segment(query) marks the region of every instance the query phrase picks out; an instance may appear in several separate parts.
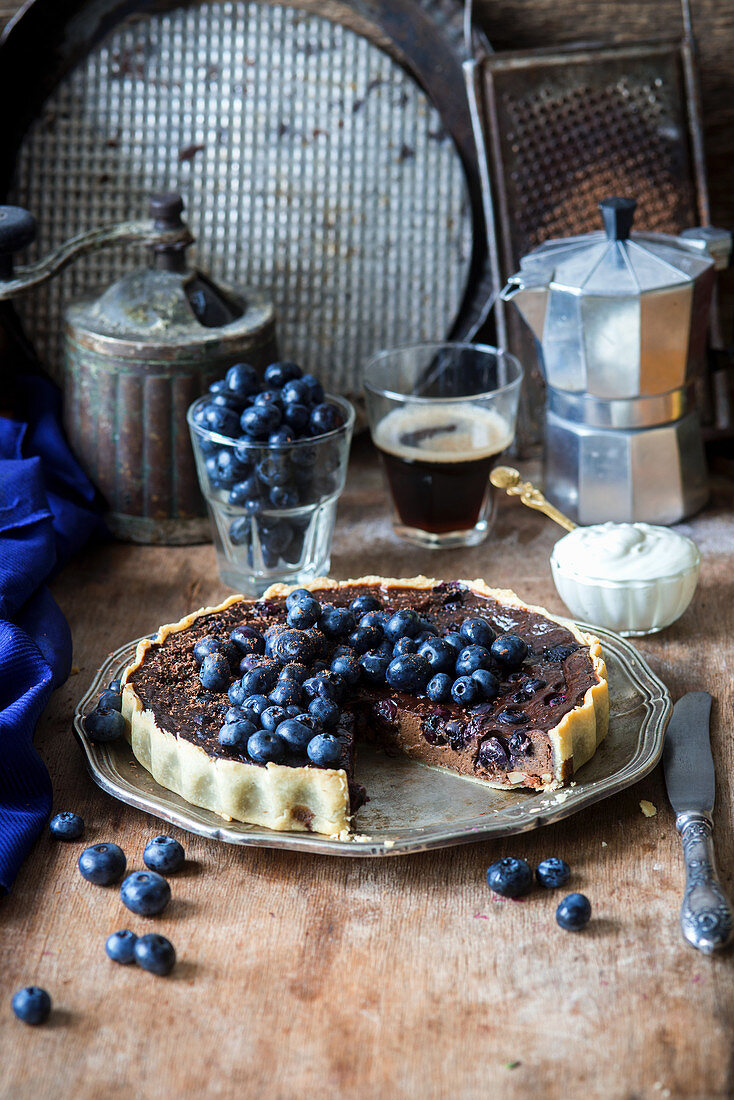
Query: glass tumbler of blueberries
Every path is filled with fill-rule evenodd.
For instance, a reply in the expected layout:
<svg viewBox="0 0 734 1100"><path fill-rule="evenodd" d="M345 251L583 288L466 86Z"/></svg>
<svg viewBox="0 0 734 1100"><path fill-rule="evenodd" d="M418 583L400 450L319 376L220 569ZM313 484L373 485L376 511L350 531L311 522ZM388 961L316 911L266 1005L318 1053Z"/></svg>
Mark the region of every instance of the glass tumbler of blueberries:
<svg viewBox="0 0 734 1100"><path fill-rule="evenodd" d="M262 381L254 367L238 363L228 370L225 378L210 385L209 393L192 404L187 415L201 488L211 517L220 575L224 583L245 594L259 596L273 583L302 581L328 573L337 499L344 486L355 412L346 399L326 394L315 376L303 373L297 364L283 361L268 365Z"/></svg>

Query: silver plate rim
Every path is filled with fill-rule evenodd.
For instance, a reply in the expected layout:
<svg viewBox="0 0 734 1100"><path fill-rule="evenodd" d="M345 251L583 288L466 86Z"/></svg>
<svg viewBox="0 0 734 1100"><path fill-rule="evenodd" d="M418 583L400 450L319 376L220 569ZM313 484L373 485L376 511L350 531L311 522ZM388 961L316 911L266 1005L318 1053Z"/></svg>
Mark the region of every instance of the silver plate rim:
<svg viewBox="0 0 734 1100"><path fill-rule="evenodd" d="M453 826L443 823L375 838L355 834L354 839L342 840L311 833L278 833L262 827L223 821L214 825L198 819L196 815L210 813L192 805L190 810L180 808L172 800L178 797L161 787L156 794L143 792L119 775L114 763L114 746L90 743L81 722L86 709L102 688L129 663L141 638L127 643L111 653L96 672L88 688L76 705L72 726L90 776L100 788L117 799L193 834L232 844L346 857L379 857L410 854L526 832L555 823L625 789L644 778L661 759L665 733L673 706L667 687L628 640L609 630L575 621L577 629L595 634L621 663L643 699L636 749L626 764L615 773L592 782L565 788L563 802L556 801L557 792L548 792L529 808L524 803L503 814L502 820L469 820Z"/></svg>

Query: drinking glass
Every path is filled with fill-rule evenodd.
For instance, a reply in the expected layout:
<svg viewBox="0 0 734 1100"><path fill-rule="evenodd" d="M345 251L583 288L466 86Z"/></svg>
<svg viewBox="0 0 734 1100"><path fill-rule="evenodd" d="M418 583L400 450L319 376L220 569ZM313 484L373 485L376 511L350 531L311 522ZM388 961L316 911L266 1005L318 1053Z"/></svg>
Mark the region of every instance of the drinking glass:
<svg viewBox="0 0 734 1100"><path fill-rule="evenodd" d="M462 343L429 343L380 351L364 366L363 380L371 435L381 459L393 505L395 533L423 547L440 548L477 545L487 537L493 513L494 492L489 481L490 472L514 438L523 370L516 357L494 347Z"/></svg>
<svg viewBox="0 0 734 1100"><path fill-rule="evenodd" d="M354 420L354 410L346 399L329 394L324 399L340 408L344 422L338 428L321 436L304 438L288 443L251 442L246 439L235 439L210 431L197 422L197 410L212 397L206 394L189 408L187 416L201 489L211 518L220 576L225 584L248 595L260 596L273 582L297 583L328 574L338 498L344 487Z"/></svg>

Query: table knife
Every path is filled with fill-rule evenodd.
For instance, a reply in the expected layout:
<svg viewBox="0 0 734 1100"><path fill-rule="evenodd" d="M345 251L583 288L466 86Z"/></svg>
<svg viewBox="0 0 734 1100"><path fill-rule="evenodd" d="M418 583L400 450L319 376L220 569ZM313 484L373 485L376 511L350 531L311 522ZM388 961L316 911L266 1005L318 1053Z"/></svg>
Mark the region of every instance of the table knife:
<svg viewBox="0 0 734 1100"><path fill-rule="evenodd" d="M676 826L681 838L686 872L686 884L680 919L682 934L689 944L707 954L723 946L730 940L734 923L734 913L718 879L714 856L712 815L715 791L714 768L709 736L711 697L707 692L689 692L675 704L664 742L663 767L668 796L676 815Z"/></svg>

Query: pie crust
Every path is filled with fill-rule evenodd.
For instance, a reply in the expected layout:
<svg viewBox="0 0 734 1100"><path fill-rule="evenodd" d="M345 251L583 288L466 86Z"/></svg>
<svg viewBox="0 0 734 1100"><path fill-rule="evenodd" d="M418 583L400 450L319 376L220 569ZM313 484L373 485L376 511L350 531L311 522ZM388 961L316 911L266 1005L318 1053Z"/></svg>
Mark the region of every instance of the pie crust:
<svg viewBox="0 0 734 1100"><path fill-rule="evenodd" d="M346 838L350 830L350 795L347 773L343 770L269 763L265 766L210 756L203 748L158 725L154 712L145 708L130 680L151 648L162 644L170 634L190 629L200 617L221 611L236 603L256 603L236 594L217 606L194 611L176 623L161 626L155 638L138 643L135 660L123 674L122 710L134 756L159 784L193 804L211 810L226 819L247 822L279 831L310 831ZM510 772L501 783L480 777L479 781L495 787L532 785L547 791L565 785L593 755L608 729L608 689L606 669L599 640L537 606L524 604L512 590L491 589L481 580L461 583L479 596L489 597L506 606L518 608L563 626L588 651L597 682L587 689L581 702L565 713L557 725L548 731L552 763L550 771L531 782L522 771ZM261 599L285 597L296 586L320 591L367 586L432 589L441 582L423 576L407 579L368 576L340 583L327 578L317 578L302 586L272 585Z"/></svg>

